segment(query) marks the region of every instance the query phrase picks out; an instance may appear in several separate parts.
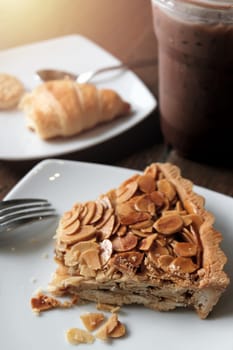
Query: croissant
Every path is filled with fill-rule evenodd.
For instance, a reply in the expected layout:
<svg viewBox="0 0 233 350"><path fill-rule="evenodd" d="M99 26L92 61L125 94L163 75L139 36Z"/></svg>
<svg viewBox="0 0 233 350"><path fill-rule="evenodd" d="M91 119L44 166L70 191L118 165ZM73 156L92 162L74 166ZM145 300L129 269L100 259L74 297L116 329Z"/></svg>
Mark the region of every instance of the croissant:
<svg viewBox="0 0 233 350"><path fill-rule="evenodd" d="M80 84L67 79L62 80L50 81L38 86L33 90L22 97L19 107L24 113L26 120L27 127L34 131L43 139L48 139L60 136L66 137L78 134L85 130L92 128L98 124L110 121L120 116L129 114L130 110L130 104L122 99L118 93L110 89L97 89L95 85L91 84Z"/></svg>

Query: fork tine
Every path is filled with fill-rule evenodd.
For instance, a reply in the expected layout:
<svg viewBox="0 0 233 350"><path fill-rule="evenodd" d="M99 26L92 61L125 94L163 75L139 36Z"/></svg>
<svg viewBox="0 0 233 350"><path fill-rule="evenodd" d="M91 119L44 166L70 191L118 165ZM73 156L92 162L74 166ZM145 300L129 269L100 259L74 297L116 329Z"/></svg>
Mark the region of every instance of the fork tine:
<svg viewBox="0 0 233 350"><path fill-rule="evenodd" d="M21 199L6 200L0 201L0 211L1 213L3 209L4 210L8 208L12 208L22 206L33 204L37 204L38 205L42 204L42 205L47 203L48 204L49 204L48 200L44 199L36 198L19 198Z"/></svg>
<svg viewBox="0 0 233 350"><path fill-rule="evenodd" d="M36 220L40 220L46 218L57 216L55 209L51 207L51 204L47 200L41 199L34 199L26 198L28 199L23 199L9 200L0 202L0 232L10 230L15 227L22 224L29 223Z"/></svg>
<svg viewBox="0 0 233 350"><path fill-rule="evenodd" d="M36 208L42 208L51 206L51 205L47 200L39 199L21 199L17 200L12 200L4 201L0 203L0 219L2 215L3 216L6 216L12 213L16 214L26 210L30 210Z"/></svg>

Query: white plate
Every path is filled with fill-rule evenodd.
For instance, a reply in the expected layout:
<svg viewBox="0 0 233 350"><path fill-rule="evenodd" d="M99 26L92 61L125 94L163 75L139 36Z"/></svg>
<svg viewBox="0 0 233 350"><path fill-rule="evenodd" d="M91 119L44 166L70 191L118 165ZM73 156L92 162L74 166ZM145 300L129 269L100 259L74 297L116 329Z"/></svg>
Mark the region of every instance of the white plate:
<svg viewBox="0 0 233 350"><path fill-rule="evenodd" d="M87 310L97 311L93 304L66 310L53 310L45 313L39 317L35 316L31 311L29 303L32 293L39 287L45 288L50 280L55 267L53 260L53 242L52 238L56 224L52 223L25 228L21 236L0 244L0 335L1 349L8 350L22 349L26 350L73 349L66 341L64 334L69 327L83 327L79 318L80 314ZM148 350L152 349L195 350L199 349L224 350L233 350L232 328L233 322L232 283L207 320L200 320L194 311L182 310L161 313L138 306L123 307L119 318L127 325L128 333L127 338L114 340L112 345L115 349L142 350L145 346ZM99 194L119 185L122 181L136 172L131 170L95 164L58 160L46 160L39 163L30 172L11 192L6 198L27 197L46 197L54 204L60 213L70 208L74 202L95 199ZM222 246L229 259L225 270L233 280L233 238L232 234L233 220L231 213L233 209L233 198L196 186L196 191L205 196L207 208L216 215L216 227L223 232L224 239ZM92 346L95 349L109 349L110 345L97 340ZM80 348L91 349L90 345L84 345Z"/></svg>
<svg viewBox="0 0 233 350"><path fill-rule="evenodd" d="M117 71L99 76L93 82L99 87L106 87L111 88L118 92L122 97L132 105L133 114L131 115L97 127L74 137L67 139L60 139L49 141L43 141L37 135L26 128L22 112L18 111L0 111L0 159L13 160L26 160L51 157L85 149L103 142L126 131L140 122L150 114L157 105L156 100L141 80L130 69L123 72ZM0 52L0 70L3 72L16 75L25 85L27 89L31 89L39 83L35 78L34 74L37 69L46 68L57 68L74 72L82 72L99 67L120 63L120 61L91 41L79 35L72 35L7 50Z"/></svg>

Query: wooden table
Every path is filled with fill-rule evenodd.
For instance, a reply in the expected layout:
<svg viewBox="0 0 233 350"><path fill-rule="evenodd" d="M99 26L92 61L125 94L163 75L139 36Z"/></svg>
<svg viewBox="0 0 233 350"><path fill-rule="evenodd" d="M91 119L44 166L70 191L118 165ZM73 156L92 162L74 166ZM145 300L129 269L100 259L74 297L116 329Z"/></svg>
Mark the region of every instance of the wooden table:
<svg viewBox="0 0 233 350"><path fill-rule="evenodd" d="M223 167L204 164L183 158L177 154L174 150L168 150L164 145L159 126L159 121L158 112L156 109L148 118L132 129L117 137L111 140L87 150L66 155L61 155L60 158L103 163L141 170L151 162L162 161L172 162L181 168L183 176L188 177L196 184L228 195L233 196L233 172L231 167ZM114 39L104 31L85 32L84 28L81 34L88 35L90 39L94 40L113 54L123 61L128 60L151 58L155 58L153 65L133 70L140 77L155 96L157 97L158 86L157 71L157 47L152 24L150 1L144 0L134 0L133 2L105 0L98 0L99 6L118 6L113 19L113 24L116 29L113 34ZM39 160L20 162L0 161L0 199L2 199L12 188ZM128 16L125 16L126 6L131 11L130 26L128 23ZM57 32L57 36L69 33L66 32ZM70 30L73 34L75 30L75 25ZM91 2L87 0L85 3L90 5Z"/></svg>

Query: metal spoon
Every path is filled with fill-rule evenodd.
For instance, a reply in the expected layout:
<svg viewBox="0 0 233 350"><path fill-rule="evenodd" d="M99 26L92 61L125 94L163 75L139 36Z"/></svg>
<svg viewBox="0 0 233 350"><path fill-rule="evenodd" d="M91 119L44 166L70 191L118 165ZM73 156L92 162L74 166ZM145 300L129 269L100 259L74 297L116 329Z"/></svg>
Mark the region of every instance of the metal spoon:
<svg viewBox="0 0 233 350"><path fill-rule="evenodd" d="M69 78L78 82L79 83L85 83L89 81L94 77L99 74L110 71L122 69L133 68L156 64L157 59L146 59L148 60L143 60L137 61L130 63L122 63L111 66L99 68L99 69L87 71L79 74L75 74L73 73L55 69L45 69L37 70L36 73L36 78L40 80L45 82L49 80L56 80L60 79Z"/></svg>

